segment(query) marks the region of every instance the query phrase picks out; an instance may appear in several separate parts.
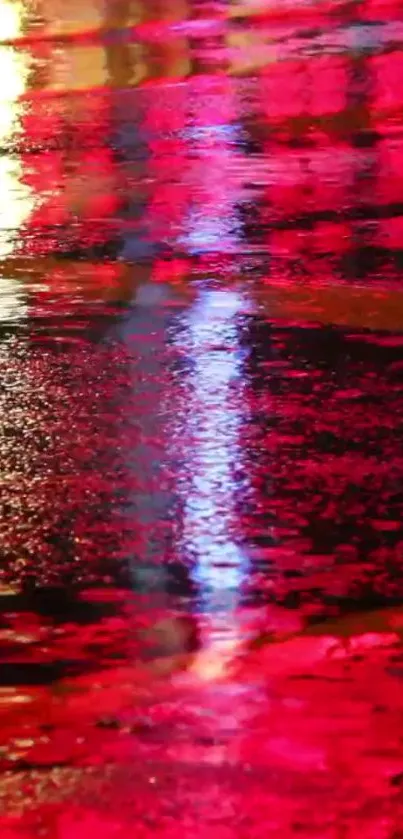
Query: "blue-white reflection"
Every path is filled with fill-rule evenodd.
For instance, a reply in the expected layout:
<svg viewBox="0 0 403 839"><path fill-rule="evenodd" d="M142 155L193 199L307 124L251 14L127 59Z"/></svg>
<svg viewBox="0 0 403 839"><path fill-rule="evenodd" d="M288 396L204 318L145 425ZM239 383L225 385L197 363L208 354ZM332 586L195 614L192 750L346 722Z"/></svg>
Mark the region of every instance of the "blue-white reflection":
<svg viewBox="0 0 403 839"><path fill-rule="evenodd" d="M240 489L234 472L241 459L242 387L242 353L239 340L239 316L244 310L244 300L240 294L226 290L207 290L202 292L197 301L185 318L181 347L189 362L189 378L181 421L182 429L183 474L179 483L182 496L182 549L195 560L195 577L198 584L204 609L210 612L232 609L237 604L240 587L246 571L246 561L242 549L237 545L236 528L236 495Z"/></svg>

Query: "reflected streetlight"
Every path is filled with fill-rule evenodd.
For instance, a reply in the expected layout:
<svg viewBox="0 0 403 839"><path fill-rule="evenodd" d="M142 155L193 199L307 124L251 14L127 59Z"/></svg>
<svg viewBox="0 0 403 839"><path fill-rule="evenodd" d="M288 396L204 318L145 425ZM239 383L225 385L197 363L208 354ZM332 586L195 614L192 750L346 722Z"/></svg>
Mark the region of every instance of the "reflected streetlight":
<svg viewBox="0 0 403 839"><path fill-rule="evenodd" d="M214 642L234 643L239 633L235 612L239 602L240 591L248 569L248 562L243 550L238 543L236 530L238 493L243 490L237 477L242 459L241 431L243 422L242 377L243 352L241 347L239 318L245 312L245 298L235 290L202 290L195 304L186 314L183 321L184 329L178 340L181 352L188 358L187 383L178 427L182 456L182 474L179 481L179 491L182 496L182 517L181 552L194 560L194 578L199 588L202 608L211 621L211 637Z"/></svg>

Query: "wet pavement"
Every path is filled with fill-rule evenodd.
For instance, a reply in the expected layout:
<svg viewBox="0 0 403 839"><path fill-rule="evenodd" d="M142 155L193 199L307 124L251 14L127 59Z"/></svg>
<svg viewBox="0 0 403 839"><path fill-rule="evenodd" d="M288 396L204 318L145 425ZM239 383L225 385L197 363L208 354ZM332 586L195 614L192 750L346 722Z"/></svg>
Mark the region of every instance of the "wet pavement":
<svg viewBox="0 0 403 839"><path fill-rule="evenodd" d="M402 819L402 571L403 263L402 8L398 2L324 3L215 2L76 2L0 0L0 69L6 81L0 92L0 656L0 834L3 839L156 836L281 837L400 839Z"/></svg>

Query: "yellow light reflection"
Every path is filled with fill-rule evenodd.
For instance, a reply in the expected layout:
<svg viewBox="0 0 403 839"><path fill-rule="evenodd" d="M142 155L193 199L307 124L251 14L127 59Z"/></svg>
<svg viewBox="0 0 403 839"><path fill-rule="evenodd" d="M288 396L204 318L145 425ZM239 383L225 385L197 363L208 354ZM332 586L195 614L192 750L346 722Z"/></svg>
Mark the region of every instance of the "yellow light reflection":
<svg viewBox="0 0 403 839"><path fill-rule="evenodd" d="M29 71L27 56L22 53L17 53L13 47L5 46L0 46L0 78L7 81L0 88L0 143L10 139L13 134L18 128L18 111L16 104L19 98L26 90Z"/></svg>
<svg viewBox="0 0 403 839"><path fill-rule="evenodd" d="M19 100L27 88L29 69L28 56L23 52L17 52L13 47L2 45L0 49L0 77L6 81L0 89L0 146L6 151L10 149L9 153L4 153L0 158L0 259L10 256L14 250L16 237L19 229L31 212L33 205L33 197L29 188L22 183L22 166L19 157L14 156L12 150L13 139L20 131L20 119ZM12 40L23 33L23 5L0 0L0 37L4 40Z"/></svg>
<svg viewBox="0 0 403 839"><path fill-rule="evenodd" d="M21 183L22 166L19 160L8 157L0 157L0 259L11 255L15 247L15 239L19 229L31 212L33 205L33 197L29 188Z"/></svg>
<svg viewBox="0 0 403 839"><path fill-rule="evenodd" d="M90 45L73 47L69 46L54 48L52 61L50 68L48 89L59 91L73 91L101 86L106 84L108 80L105 50L103 46L97 45Z"/></svg>
<svg viewBox="0 0 403 839"><path fill-rule="evenodd" d="M46 22L46 28L47 34L58 35L74 35L89 30L96 29L102 26L105 12L103 3L93 2L90 0L84 3L80 0L48 0L44 0L41 6L41 12L43 17ZM106 4L108 8L109 3Z"/></svg>
<svg viewBox="0 0 403 839"><path fill-rule="evenodd" d="M2 278L0 275L0 322L11 322L21 320L27 313L27 308L23 294L22 284L8 278ZM5 593L0 586L0 594Z"/></svg>
<svg viewBox="0 0 403 839"><path fill-rule="evenodd" d="M21 3L17 2L9 2L9 0L0 0L0 37L1 41L7 41L17 37L22 34L23 16L23 7Z"/></svg>
<svg viewBox="0 0 403 839"><path fill-rule="evenodd" d="M227 41L230 53L230 72L235 75L241 75L256 72L266 67L275 60L275 48L269 41L268 37L259 33L255 33L248 30L244 31L235 31L228 36Z"/></svg>

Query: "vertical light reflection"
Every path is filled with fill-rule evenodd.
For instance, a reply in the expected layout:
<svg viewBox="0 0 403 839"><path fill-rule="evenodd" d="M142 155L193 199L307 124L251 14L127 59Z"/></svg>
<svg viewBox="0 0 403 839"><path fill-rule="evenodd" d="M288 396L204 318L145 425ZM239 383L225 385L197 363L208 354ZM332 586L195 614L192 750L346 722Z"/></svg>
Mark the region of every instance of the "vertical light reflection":
<svg viewBox="0 0 403 839"><path fill-rule="evenodd" d="M188 85L188 123L182 133L188 148L188 165L186 171L186 178L191 198L178 241L181 247L192 253L214 252L233 253L239 249L241 230L238 208L243 189L243 174L239 168L239 152L240 130L238 119L238 104L236 88L231 79L219 80L207 77L200 80L196 79Z"/></svg>
<svg viewBox="0 0 403 839"><path fill-rule="evenodd" d="M22 96L26 89L29 70L27 58L25 54L16 52L14 48L10 46L0 46L0 68L1 78L7 80L7 84L2 85L0 89L0 143L10 139L13 134L18 130L19 124L19 112L16 104L20 96Z"/></svg>
<svg viewBox="0 0 403 839"><path fill-rule="evenodd" d="M20 130L20 112L19 99L26 90L29 72L29 60L25 53L16 51L12 46L0 46L0 78L6 80L0 91L0 145L3 150L3 154L0 159L0 259L9 257L15 249L15 242L18 231L29 215L33 206L33 196L31 190L22 181L22 167L20 159L13 154L13 143ZM1 38L10 40L22 34L23 28L23 7L18 3L13 3L0 0L0 28Z"/></svg>
<svg viewBox="0 0 403 839"><path fill-rule="evenodd" d="M179 242L189 253L200 253L208 251L233 252L239 247L240 227L236 206L241 191L234 152L238 137L237 125L222 124L195 126L187 131L187 138L192 149L194 160L192 176L194 190L193 207L184 223L183 235L179 236Z"/></svg>
<svg viewBox="0 0 403 839"><path fill-rule="evenodd" d="M211 616L215 639L222 633L226 640L233 640L237 633L235 609L238 604L241 585L247 570L247 560L237 542L236 531L236 500L240 487L236 475L242 456L240 435L243 418L242 393L242 352L239 339L239 317L246 307L242 294L228 290L206 290L201 292L196 303L186 316L181 342L181 349L187 357L190 371L184 412L180 432L182 440L183 472L180 482L183 514L182 527L182 551L195 562L194 576L199 588L203 611Z"/></svg>
<svg viewBox="0 0 403 839"><path fill-rule="evenodd" d="M33 200L30 189L21 183L22 169L20 160L3 157L0 161L0 259L10 256L15 248L15 239L19 229L30 214L33 204Z"/></svg>
<svg viewBox="0 0 403 839"><path fill-rule="evenodd" d="M0 0L0 39L3 41L8 41L19 36L22 32L23 10L23 5L17 0Z"/></svg>
<svg viewBox="0 0 403 839"><path fill-rule="evenodd" d="M24 297L22 284L18 283L10 278L0 277L0 323L18 321L27 314L27 306Z"/></svg>

